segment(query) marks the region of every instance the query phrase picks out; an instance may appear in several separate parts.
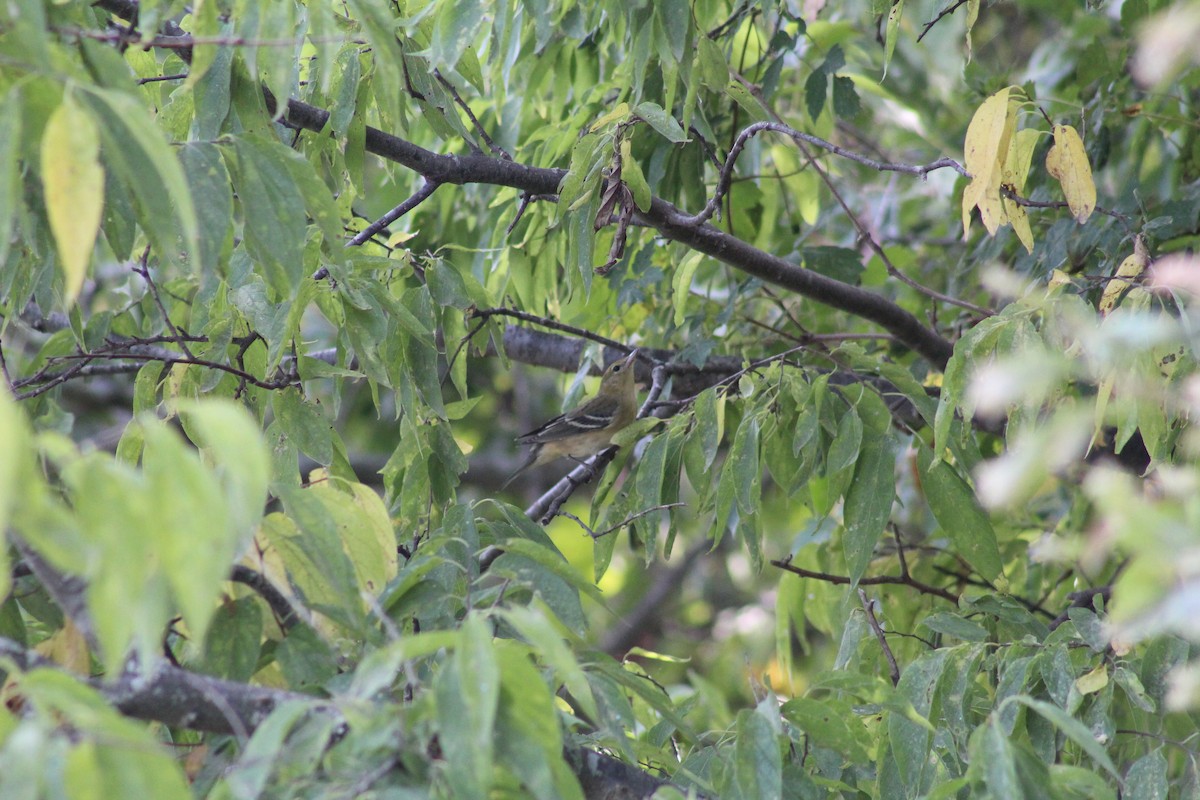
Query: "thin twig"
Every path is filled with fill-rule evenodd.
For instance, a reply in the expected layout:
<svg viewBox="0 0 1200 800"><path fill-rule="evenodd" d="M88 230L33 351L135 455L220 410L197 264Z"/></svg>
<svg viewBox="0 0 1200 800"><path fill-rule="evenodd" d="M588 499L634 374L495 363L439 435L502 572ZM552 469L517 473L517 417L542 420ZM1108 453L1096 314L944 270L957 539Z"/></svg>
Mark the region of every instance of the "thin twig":
<svg viewBox="0 0 1200 800"><path fill-rule="evenodd" d="M966 0L957 0L945 8L932 20L925 25L915 41L920 42L929 31L941 20L946 16L951 14L968 1Z"/></svg>
<svg viewBox="0 0 1200 800"><path fill-rule="evenodd" d="M935 300L967 309L983 316L990 317L995 313L991 310L937 291L921 284L908 276L896 267L886 252L850 207L826 171L821 167L803 144L799 144L800 149L806 156L811 167L815 170L844 211L864 242L881 260L889 274L923 294Z"/></svg>
<svg viewBox="0 0 1200 800"><path fill-rule="evenodd" d="M897 172L922 177L938 169L951 168L960 174L970 177L965 168L954 159L942 158L925 165L913 165L879 161L860 155L820 138L797 130L783 123L762 121L753 124L742 130L735 139L721 172L715 192L704 208L697 215L680 217L679 223L685 225L699 225L709 220L718 209L722 198L728 191L735 162L751 138L763 131L781 133L801 142L806 142L834 154L876 170Z"/></svg>
<svg viewBox="0 0 1200 800"><path fill-rule="evenodd" d="M944 589L928 585L909 576L873 576L861 578L856 582L860 585L901 585L908 586L922 593L939 597L957 605L959 601L958 596ZM809 570L792 565L789 560L773 560L769 562L774 566L802 577L821 581L837 585L850 585L854 583L851 577Z"/></svg>
<svg viewBox="0 0 1200 800"><path fill-rule="evenodd" d="M900 679L900 669L874 612L874 601L870 600L863 588L858 588L858 594L867 618L868 623L880 644L886 660L889 666L889 673L893 686L897 686Z"/></svg>
<svg viewBox="0 0 1200 800"><path fill-rule="evenodd" d="M1047 209L1055 209L1070 208L1069 203L1062 201L1036 201L1022 197L1011 190L1002 186L1000 192L1002 196L1020 206L1028 208ZM1096 205L1094 211L1110 217L1124 223L1127 230L1130 229L1129 223L1130 217L1115 211Z"/></svg>
<svg viewBox="0 0 1200 800"><path fill-rule="evenodd" d="M425 178L421 187L403 202L395 207L355 236L347 243L345 247L360 246L389 225L415 208L434 193L441 184L437 181Z"/></svg>
<svg viewBox="0 0 1200 800"><path fill-rule="evenodd" d="M152 278L148 264L148 259L151 247L147 246L144 250L137 266L132 269L145 280L153 299L174 339L188 358L196 358L187 345L187 338L176 326L171 319L170 315L161 299L157 286Z"/></svg>
<svg viewBox="0 0 1200 800"><path fill-rule="evenodd" d="M653 506L630 515L621 521L598 533L572 513L560 511L559 515L569 518L577 522L592 538L597 540L626 526L640 518L656 511L686 506L686 503L677 502Z"/></svg>
<svg viewBox="0 0 1200 800"><path fill-rule="evenodd" d="M477 132L491 151L505 160L512 161L511 155L495 143L453 85L443 76L439 70L435 69L433 75L450 93L453 99L468 117ZM471 142L467 143L474 149L479 149Z"/></svg>
<svg viewBox="0 0 1200 800"><path fill-rule="evenodd" d="M496 307L485 309L476 309L470 312L469 318L478 318L486 320L492 316L501 316L513 318L565 333L619 350L627 354L635 348L621 342L601 336L589 330L563 323L553 319L510 308Z"/></svg>
<svg viewBox="0 0 1200 800"><path fill-rule="evenodd" d="M179 74L166 75L141 78L136 81L137 85L143 85L150 83L177 80L182 80L188 77L188 73L177 73Z"/></svg>
<svg viewBox="0 0 1200 800"><path fill-rule="evenodd" d="M157 353L113 352L92 352L54 357L56 361L82 361L81 368L94 360L127 360L145 362L162 362L166 364L183 364L199 366L226 372L241 378L258 388L273 390L296 384L298 380L294 374L288 373L269 381L263 380L241 369L207 359L191 358L168 351ZM70 369L54 378L50 383L56 385L75 376L75 372ZM30 392L18 395L17 399L25 399L43 393L51 386L47 385ZM18 382L22 386L37 382L39 378L35 377Z"/></svg>

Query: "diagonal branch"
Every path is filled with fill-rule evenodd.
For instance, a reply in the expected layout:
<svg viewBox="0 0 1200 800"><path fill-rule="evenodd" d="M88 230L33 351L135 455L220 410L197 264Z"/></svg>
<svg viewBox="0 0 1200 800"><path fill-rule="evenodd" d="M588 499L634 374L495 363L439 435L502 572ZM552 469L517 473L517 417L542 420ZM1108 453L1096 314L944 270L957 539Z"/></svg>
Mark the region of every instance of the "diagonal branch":
<svg viewBox="0 0 1200 800"><path fill-rule="evenodd" d="M408 198L385 214L347 242L346 247L360 246L401 217L410 212L433 194L439 186L439 182L426 179L421 187Z"/></svg>

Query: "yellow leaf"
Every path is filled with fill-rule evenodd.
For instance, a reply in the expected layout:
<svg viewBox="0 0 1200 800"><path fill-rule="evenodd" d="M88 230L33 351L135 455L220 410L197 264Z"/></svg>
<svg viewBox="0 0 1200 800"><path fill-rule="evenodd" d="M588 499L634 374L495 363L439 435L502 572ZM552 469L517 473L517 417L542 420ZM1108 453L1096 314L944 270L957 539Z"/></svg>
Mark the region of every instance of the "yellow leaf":
<svg viewBox="0 0 1200 800"><path fill-rule="evenodd" d="M1002 171L1003 183L1010 186L1018 194L1022 192L1026 183L1032 159L1033 152L1041 135L1041 131L1031 128L1027 128L1016 132L1011 139Z"/></svg>
<svg viewBox="0 0 1200 800"><path fill-rule="evenodd" d="M685 318L685 311L690 292L691 284L695 273L703 259L703 254L699 252L692 252L680 263L672 277L672 283L675 325L682 325Z"/></svg>
<svg viewBox="0 0 1200 800"><path fill-rule="evenodd" d="M1005 209L1005 205L1000 193L1001 185L1001 172L997 168L990 172L988 184L980 196L978 202L981 218L990 235L995 235L1000 228L1009 221Z"/></svg>
<svg viewBox="0 0 1200 800"><path fill-rule="evenodd" d="M70 619L64 619L64 626L34 648L38 653L71 671L80 674L88 674L91 667L88 645L82 633Z"/></svg>
<svg viewBox="0 0 1200 800"><path fill-rule="evenodd" d="M609 112L597 119L589 128L589 132L595 132L600 130L612 123L618 120L622 120L627 117L630 111L630 106L625 102L620 103Z"/></svg>
<svg viewBox="0 0 1200 800"><path fill-rule="evenodd" d="M1076 680L1075 684L1080 693L1085 695L1099 691L1105 687L1108 683L1107 665L1102 664Z"/></svg>
<svg viewBox="0 0 1200 800"><path fill-rule="evenodd" d="M1054 125L1054 145L1047 154L1046 167L1050 174L1060 182L1069 207L1077 222L1084 223L1095 209L1096 191L1089 162L1080 136L1072 126Z"/></svg>
<svg viewBox="0 0 1200 800"><path fill-rule="evenodd" d="M980 0L967 0L966 30L965 35L966 41L967 59L968 63L972 60L973 52L972 34L974 25L977 21L981 4Z"/></svg>
<svg viewBox="0 0 1200 800"><path fill-rule="evenodd" d="M42 178L49 221L57 247L64 278L64 302L69 307L74 303L82 286L99 229L103 204L104 172L99 160L99 142L97 126L88 113L74 101L68 92L60 105L51 115L44 130L41 146Z"/></svg>
<svg viewBox="0 0 1200 800"><path fill-rule="evenodd" d="M978 205L987 222L1003 218L1004 213L999 201L999 177L1002 155L1006 155L1016 120L1015 109L1009 103L1011 85L989 97L976 111L968 127L964 147L964 160L967 171L973 176L963 195L963 211L964 237L969 234L970 210ZM994 233L994 229L989 224L989 230Z"/></svg>
<svg viewBox="0 0 1200 800"><path fill-rule="evenodd" d="M1053 289L1062 286L1071 285L1072 281L1069 275L1061 269L1053 269L1048 284L1049 288Z"/></svg>
<svg viewBox="0 0 1200 800"><path fill-rule="evenodd" d="M1131 278L1140 276L1145 270L1149 263L1149 256L1143 235L1137 235L1134 242L1134 253L1124 259L1119 266L1114 279L1109 281L1102 294L1098 307L1100 315L1107 315L1116 305L1122 294L1134 284L1117 278Z"/></svg>
<svg viewBox="0 0 1200 800"><path fill-rule="evenodd" d="M1034 241L1027 213L1024 208L1013 201L1005 198L1004 205L1008 215L1008 220L1011 224L1016 235L1029 254L1033 253Z"/></svg>

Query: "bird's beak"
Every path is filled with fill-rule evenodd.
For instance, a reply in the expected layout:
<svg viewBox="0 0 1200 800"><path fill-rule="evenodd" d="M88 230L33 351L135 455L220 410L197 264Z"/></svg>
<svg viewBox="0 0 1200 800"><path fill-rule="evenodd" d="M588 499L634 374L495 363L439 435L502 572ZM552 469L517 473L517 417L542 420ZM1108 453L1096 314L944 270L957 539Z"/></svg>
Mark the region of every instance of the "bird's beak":
<svg viewBox="0 0 1200 800"><path fill-rule="evenodd" d="M640 348L636 348L626 357L625 362L626 368L632 365L636 359L640 351Z"/></svg>

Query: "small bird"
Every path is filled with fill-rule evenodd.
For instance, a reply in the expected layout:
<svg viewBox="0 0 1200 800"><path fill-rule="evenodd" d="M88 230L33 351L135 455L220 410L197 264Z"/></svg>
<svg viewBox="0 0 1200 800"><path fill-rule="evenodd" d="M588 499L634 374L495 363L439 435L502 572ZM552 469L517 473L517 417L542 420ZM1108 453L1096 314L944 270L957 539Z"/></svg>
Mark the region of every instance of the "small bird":
<svg viewBox="0 0 1200 800"><path fill-rule="evenodd" d="M625 358L612 363L603 374L597 394L574 409L552 419L536 429L516 438L519 444L531 445L525 461L505 482L501 488L505 488L521 473L532 467L539 466L563 457L581 461L607 448L613 436L635 420L637 413L637 399L633 365L639 350L635 349Z"/></svg>

